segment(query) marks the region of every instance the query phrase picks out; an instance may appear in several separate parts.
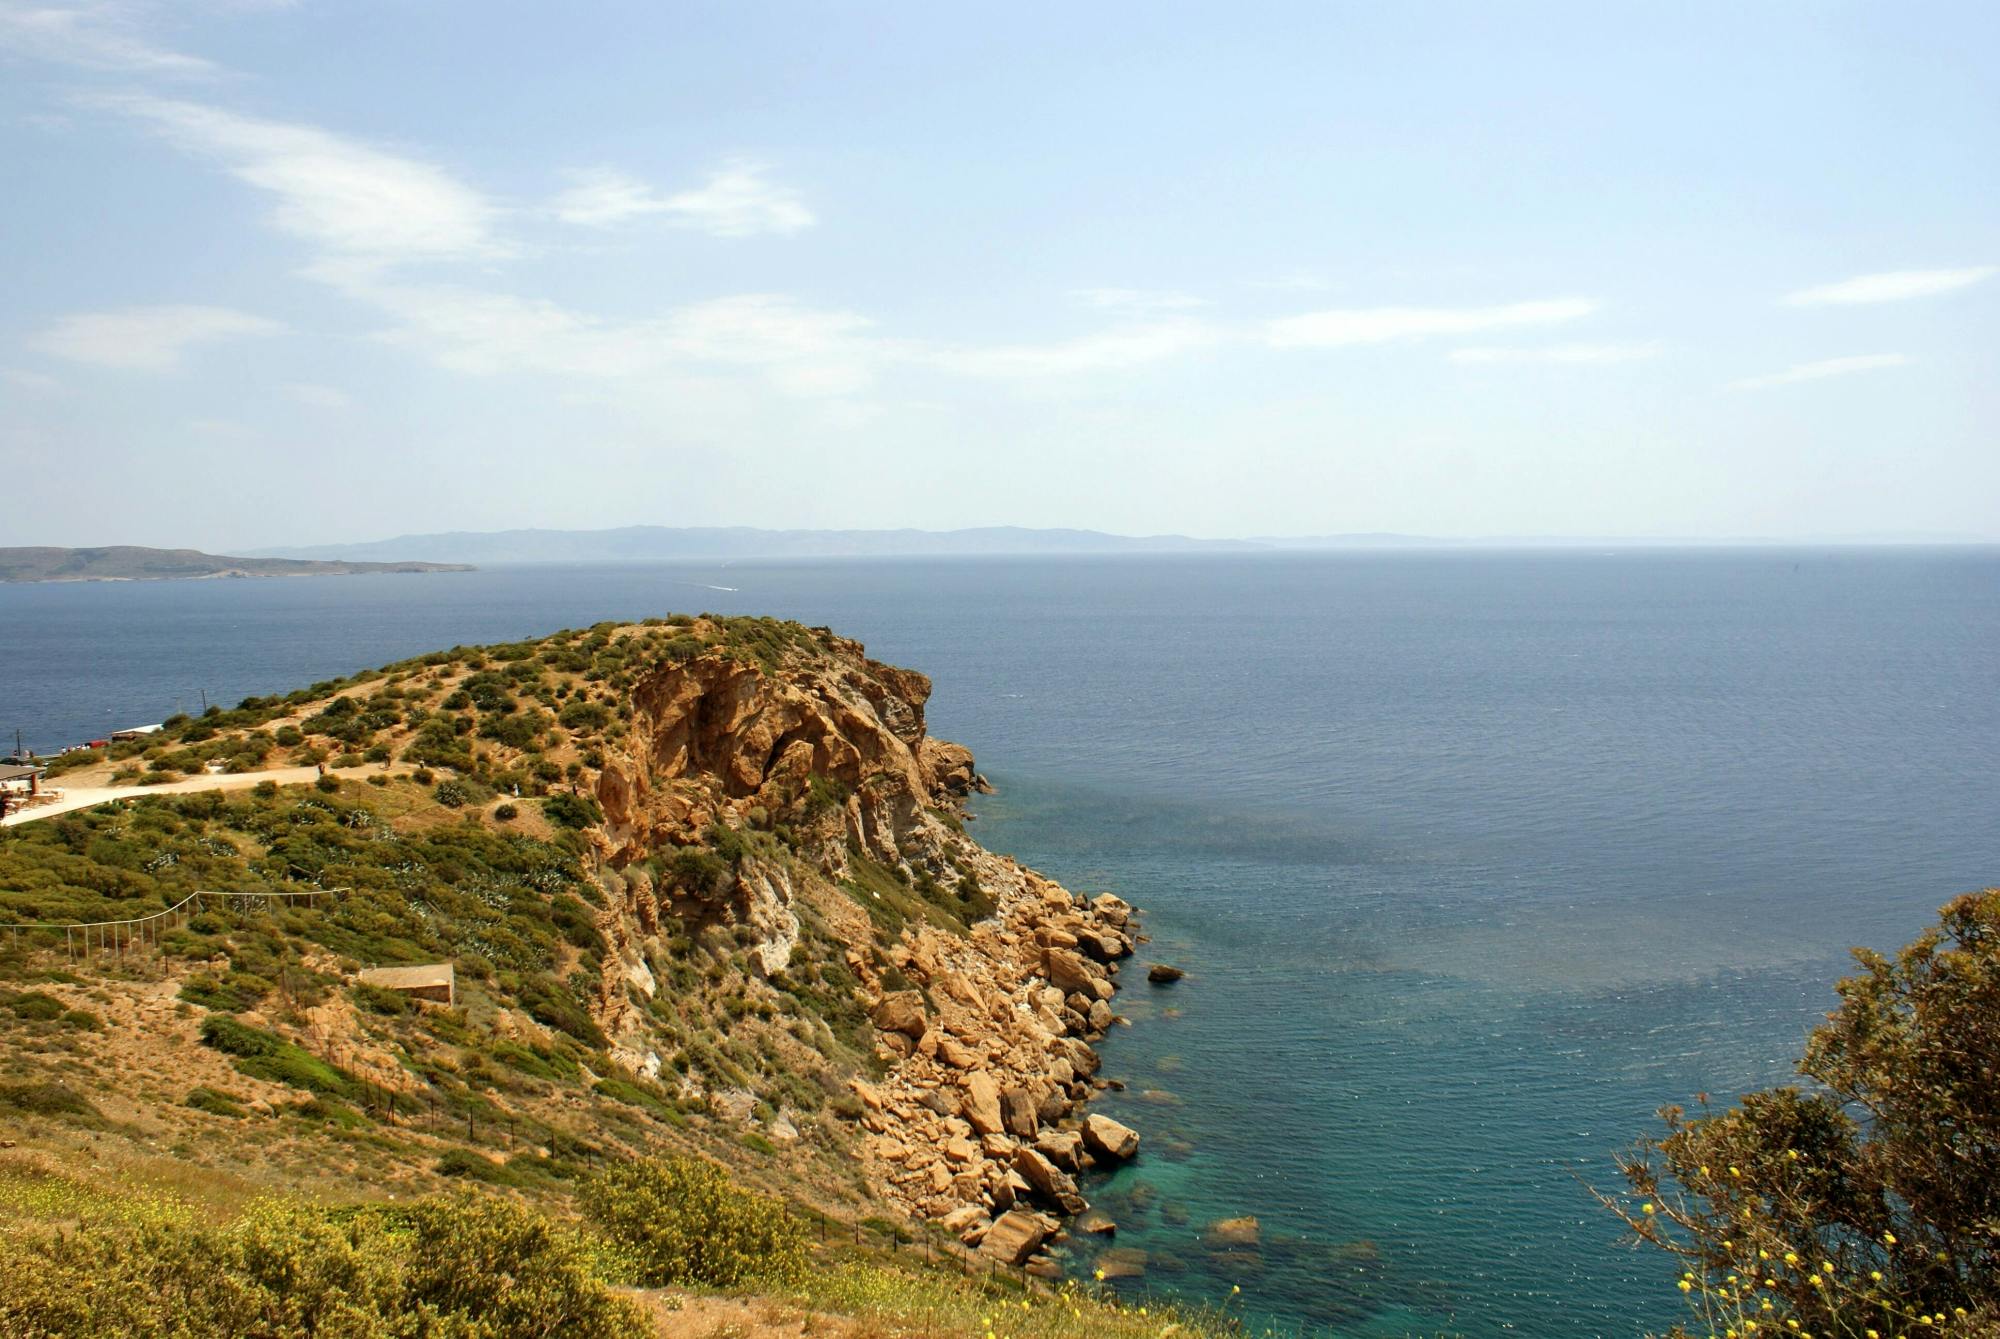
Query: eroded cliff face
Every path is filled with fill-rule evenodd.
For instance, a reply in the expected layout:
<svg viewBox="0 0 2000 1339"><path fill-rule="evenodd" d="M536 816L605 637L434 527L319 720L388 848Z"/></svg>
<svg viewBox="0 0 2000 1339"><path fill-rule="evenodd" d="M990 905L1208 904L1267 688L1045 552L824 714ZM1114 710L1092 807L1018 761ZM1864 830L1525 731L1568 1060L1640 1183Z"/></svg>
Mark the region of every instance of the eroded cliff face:
<svg viewBox="0 0 2000 1339"><path fill-rule="evenodd" d="M844 1104L864 1129L857 1148L877 1193L909 1214L943 1220L999 1257L1048 1265L1034 1253L1059 1214L1083 1209L1074 1176L1093 1162L1130 1156L1137 1137L1101 1118L1080 1119L1098 1064L1090 1044L1114 1024L1114 978L1136 932L1128 905L1108 895L1089 902L967 837L960 805L981 782L967 751L926 734L927 677L869 660L858 644L817 632L770 661L712 651L645 671L631 684L624 736L606 752L594 788L605 819L595 834L610 895L599 924L610 944L596 1011L620 1061L638 1073L674 1080L662 1059L676 1046L664 958L690 927L725 936L756 983L751 1007L832 989L867 1022L844 1038L831 1026L773 1031L795 1071L852 1090ZM773 1126L795 1128L788 1111Z"/></svg>

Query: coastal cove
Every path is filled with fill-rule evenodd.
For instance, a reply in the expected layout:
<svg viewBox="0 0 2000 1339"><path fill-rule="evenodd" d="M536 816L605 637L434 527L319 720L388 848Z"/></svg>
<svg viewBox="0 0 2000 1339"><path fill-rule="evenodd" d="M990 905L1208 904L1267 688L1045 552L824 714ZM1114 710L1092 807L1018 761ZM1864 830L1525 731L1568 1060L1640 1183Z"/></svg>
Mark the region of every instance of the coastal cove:
<svg viewBox="0 0 2000 1339"><path fill-rule="evenodd" d="M971 748L998 793L973 802L978 840L1079 891L1116 893L1145 912L1146 956L1187 968L1185 981L1153 988L1128 966L1102 1071L1127 1085L1094 1107L1145 1133L1139 1160L1085 1192L1119 1222L1118 1249L1145 1253L1145 1275L1116 1285L1216 1298L1240 1285L1249 1314L1370 1336L1630 1333L1674 1314L1661 1263L1629 1255L1584 1186L1612 1184L1610 1156L1646 1130L1659 1104L1780 1082L1854 944L1900 944L1951 894L1996 881L2000 802L1990 763L2000 730L2000 557L1990 550L1490 553L493 568L447 580L8 587L0 597L17 662L0 725L46 750L195 704L271 692L429 649L682 610L770 614L828 626L933 679L932 729ZM1263 1241L1254 1253L1201 1240L1213 1220L1256 1215Z"/></svg>

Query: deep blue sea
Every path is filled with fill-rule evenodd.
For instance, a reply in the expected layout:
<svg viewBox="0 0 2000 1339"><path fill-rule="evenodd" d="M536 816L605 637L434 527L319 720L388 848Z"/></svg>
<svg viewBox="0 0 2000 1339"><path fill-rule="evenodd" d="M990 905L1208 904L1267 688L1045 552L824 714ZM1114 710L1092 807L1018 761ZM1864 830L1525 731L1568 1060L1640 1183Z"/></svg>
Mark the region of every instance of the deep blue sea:
<svg viewBox="0 0 2000 1339"><path fill-rule="evenodd" d="M1093 1193L1121 1219L1120 1244L1149 1252L1147 1287L1213 1298L1240 1284L1250 1314L1357 1336L1630 1336L1675 1314L1670 1271L1624 1248L1586 1187L1615 1185L1610 1156L1649 1129L1657 1106L1783 1081L1855 945L1902 944L1954 893L2000 882L2000 551L1451 552L1447 553L494 569L463 575L0 588L6 664L0 731L46 749L211 702L276 691L430 649L674 611L763 612L828 624L935 678L933 731L971 746L1000 792L979 804L977 835L1077 888L1115 891L1145 908L1153 954L1189 970L1179 986L1155 990L1129 971L1105 1068L1130 1086L1104 1105L1146 1133L1142 1159ZM1214 1261L1196 1242L1206 1221L1247 1212L1264 1225L1261 1260Z"/></svg>

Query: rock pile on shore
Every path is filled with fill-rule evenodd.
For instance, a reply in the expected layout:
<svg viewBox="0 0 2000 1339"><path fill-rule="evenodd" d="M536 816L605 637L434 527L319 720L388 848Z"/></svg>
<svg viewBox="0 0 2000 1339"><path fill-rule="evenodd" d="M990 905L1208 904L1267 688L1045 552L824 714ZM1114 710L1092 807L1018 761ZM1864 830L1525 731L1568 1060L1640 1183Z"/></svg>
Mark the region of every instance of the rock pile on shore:
<svg viewBox="0 0 2000 1339"><path fill-rule="evenodd" d="M1118 1020L1112 1008L1120 962L1132 953L1135 928L1132 907L1112 894L1086 900L1002 857L987 856L979 874L984 885L1000 893L998 912L962 938L928 928L906 933L890 960L914 988L883 993L872 1012L895 1066L880 1084L854 1083L868 1131L866 1155L888 1198L913 1215L940 1221L964 1241L1009 1264L1032 1264L1043 1241L1068 1217L1088 1208L1075 1179L1086 1168L1129 1159L1138 1151L1139 1134L1102 1115L1083 1116L1080 1110L1101 1084L1095 1042Z"/></svg>

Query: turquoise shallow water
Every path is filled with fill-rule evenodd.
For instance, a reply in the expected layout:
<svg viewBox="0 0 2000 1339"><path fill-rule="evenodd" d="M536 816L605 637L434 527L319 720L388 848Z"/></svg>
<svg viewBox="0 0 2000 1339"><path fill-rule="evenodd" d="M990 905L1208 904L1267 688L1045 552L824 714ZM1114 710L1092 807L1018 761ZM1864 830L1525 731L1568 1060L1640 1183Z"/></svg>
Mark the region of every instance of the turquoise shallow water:
<svg viewBox="0 0 2000 1339"><path fill-rule="evenodd" d="M1902 943L1951 893L2000 881L2000 555L1988 552L1476 554L503 570L450 577L0 589L15 665L0 726L46 746L163 715L200 692L228 702L429 648L680 609L776 613L832 625L937 678L933 728L974 748L1001 791L979 805L978 835L1074 886L1115 890L1146 908L1151 954L1188 968L1188 980L1157 991L1130 974L1105 1071L1128 1082L1105 1106L1147 1133L1141 1160L1093 1191L1121 1220L1119 1244L1148 1251L1147 1287L1216 1298L1236 1283L1253 1315L1355 1335L1629 1335L1672 1316L1670 1282L1658 1263L1626 1252L1587 1192L1663 1103L1781 1081L1853 946ZM1209 1219L1254 1212L1267 1238L1256 1257L1218 1258L1196 1240Z"/></svg>

